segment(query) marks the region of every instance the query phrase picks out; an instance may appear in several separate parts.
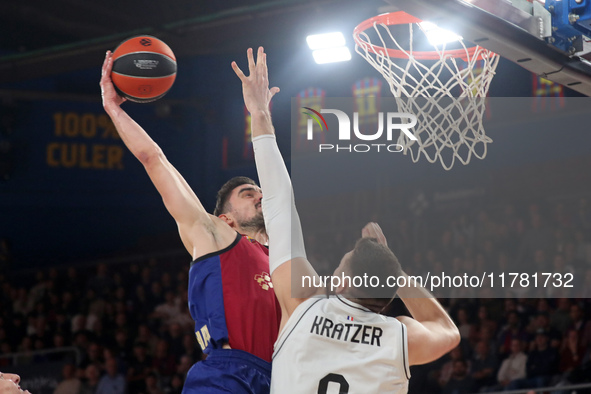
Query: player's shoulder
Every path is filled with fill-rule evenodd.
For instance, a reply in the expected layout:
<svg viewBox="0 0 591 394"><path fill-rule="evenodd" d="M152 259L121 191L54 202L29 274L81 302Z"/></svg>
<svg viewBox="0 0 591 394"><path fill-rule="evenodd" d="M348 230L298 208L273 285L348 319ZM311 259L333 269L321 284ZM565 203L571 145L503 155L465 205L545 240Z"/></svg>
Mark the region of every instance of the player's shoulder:
<svg viewBox="0 0 591 394"><path fill-rule="evenodd" d="M304 300L296 307L290 317L292 321L300 318L310 312L318 308L322 307L322 305L326 303L329 299L325 297L313 297Z"/></svg>
<svg viewBox="0 0 591 394"><path fill-rule="evenodd" d="M179 225L179 231L181 239L187 250L191 255L194 261L210 254L221 253L236 241L237 232L223 220L208 213L206 217L195 221L189 224Z"/></svg>
<svg viewBox="0 0 591 394"><path fill-rule="evenodd" d="M293 333L295 331L297 332L298 328L306 324L307 318L316 314L320 306L328 301L328 298L313 297L305 300L298 305L290 316L282 330L280 332L276 341L274 354L278 354L284 343Z"/></svg>
<svg viewBox="0 0 591 394"><path fill-rule="evenodd" d="M295 308L289 318L287 323L283 329L281 334L288 332L292 330L306 317L318 312L322 307L322 305L327 303L329 299L325 297L313 297L304 300Z"/></svg>
<svg viewBox="0 0 591 394"><path fill-rule="evenodd" d="M195 253L196 257L194 256L191 266L193 266L201 262L207 261L213 258L222 258L226 255L231 254L230 252L235 252L240 253L240 249L244 247L244 241L243 236L236 232L234 232L232 239L227 239L226 242L221 243L213 245L210 245L210 247L203 246L199 251Z"/></svg>

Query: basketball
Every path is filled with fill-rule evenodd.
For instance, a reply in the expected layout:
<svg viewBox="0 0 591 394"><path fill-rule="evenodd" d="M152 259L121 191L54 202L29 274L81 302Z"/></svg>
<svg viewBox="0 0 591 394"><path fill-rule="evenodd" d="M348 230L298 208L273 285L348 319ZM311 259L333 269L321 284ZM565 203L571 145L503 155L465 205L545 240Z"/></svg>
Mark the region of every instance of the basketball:
<svg viewBox="0 0 591 394"><path fill-rule="evenodd" d="M174 54L168 45L156 37L145 35L130 38L121 43L113 52L113 65L111 77L117 91L121 96L135 102L142 103L151 102L161 98L169 91L175 81L177 66Z"/></svg>

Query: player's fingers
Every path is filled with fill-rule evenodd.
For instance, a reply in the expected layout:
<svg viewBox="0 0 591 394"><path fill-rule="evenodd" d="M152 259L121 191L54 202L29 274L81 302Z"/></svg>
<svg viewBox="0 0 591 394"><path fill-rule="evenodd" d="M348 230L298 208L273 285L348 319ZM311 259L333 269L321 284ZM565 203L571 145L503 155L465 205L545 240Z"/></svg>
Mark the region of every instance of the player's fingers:
<svg viewBox="0 0 591 394"><path fill-rule="evenodd" d="M264 67L263 62L264 54L264 50L262 46L260 46L257 52L256 67L257 73L261 76L265 76L263 75Z"/></svg>
<svg viewBox="0 0 591 394"><path fill-rule="evenodd" d="M271 98L276 94L280 92L280 88L278 87L274 87L270 89Z"/></svg>
<svg viewBox="0 0 591 394"><path fill-rule="evenodd" d="M254 75L255 71L255 63L253 55L253 51L251 47L247 50L247 54L249 69L250 75Z"/></svg>
<svg viewBox="0 0 591 394"><path fill-rule="evenodd" d="M377 223L373 222L372 221L371 226L373 231L376 235L375 236L381 244L387 245L387 241L380 226Z"/></svg>
<svg viewBox="0 0 591 394"><path fill-rule="evenodd" d="M111 75L113 64L113 60L112 53L109 51L106 58L104 67L104 71L102 76L102 80L106 83L111 81Z"/></svg>
<svg viewBox="0 0 591 394"><path fill-rule="evenodd" d="M374 222L369 222L362 230L362 237L365 237L376 238L378 242L383 243L381 244L386 244L386 240L378 224Z"/></svg>
<svg viewBox="0 0 591 394"><path fill-rule="evenodd" d="M374 230L379 233L383 233L382 232L381 228L378 223L372 222L371 221L371 225Z"/></svg>
<svg viewBox="0 0 591 394"><path fill-rule="evenodd" d="M362 229L362 237L371 237L370 223L367 223Z"/></svg>
<svg viewBox="0 0 591 394"><path fill-rule="evenodd" d="M109 55L110 51L107 51L105 57L102 67L101 74L101 76L104 76L106 73L108 63L109 59Z"/></svg>
<svg viewBox="0 0 591 394"><path fill-rule="evenodd" d="M268 78L268 71L266 59L267 56L266 53L264 53L262 54L261 71L262 73L265 78Z"/></svg>
<svg viewBox="0 0 591 394"><path fill-rule="evenodd" d="M246 82L246 77L242 71L235 62L232 62L231 66L236 74L242 82Z"/></svg>
<svg viewBox="0 0 591 394"><path fill-rule="evenodd" d="M113 58L113 54L109 51L106 67L106 74L109 78L113 67L113 62L114 62Z"/></svg>
<svg viewBox="0 0 591 394"><path fill-rule="evenodd" d="M380 235L379 232L379 227L374 222L370 222L368 225L370 231L374 237L376 237Z"/></svg>

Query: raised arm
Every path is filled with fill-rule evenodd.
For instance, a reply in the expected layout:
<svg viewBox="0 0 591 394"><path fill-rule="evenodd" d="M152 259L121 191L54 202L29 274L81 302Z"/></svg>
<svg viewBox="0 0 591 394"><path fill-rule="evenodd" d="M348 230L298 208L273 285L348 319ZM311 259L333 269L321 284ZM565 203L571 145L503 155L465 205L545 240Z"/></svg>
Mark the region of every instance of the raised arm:
<svg viewBox="0 0 591 394"><path fill-rule="evenodd" d="M252 49L248 49L247 54L250 74L247 78L234 61L232 67L242 82L245 104L251 115L251 126L256 165L263 194L262 206L269 243L270 270L275 292L282 308L282 327L295 308L308 296L313 293L298 294L298 298L292 298L292 268L295 281L302 275L317 275L306 258L300 221L294 202L293 192L290 178L282 157L275 140L274 128L271 119L269 104L273 96L280 90L276 87L269 89L266 55L262 47L258 50L256 63L255 63Z"/></svg>
<svg viewBox="0 0 591 394"><path fill-rule="evenodd" d="M413 318L402 316L397 318L407 326L409 365L418 365L427 363L438 359L456 347L460 341L459 331L454 322L440 304L428 291L404 274L407 283L412 283L398 290L398 295L404 303Z"/></svg>
<svg viewBox="0 0 591 394"><path fill-rule="evenodd" d="M176 221L183 244L194 259L208 253L216 251L230 244L235 239L235 232L221 220L207 213L199 200L185 180L167 159L160 147L153 141L143 128L132 119L120 106L126 100L117 94L110 77L113 63L112 53L108 50L102 69L102 74L100 83L104 109L112 120L122 140L134 156L142 163L150 178L160 194L167 209Z"/></svg>
<svg viewBox="0 0 591 394"><path fill-rule="evenodd" d="M400 316L396 318L407 326L407 333L409 360L409 365L420 365L436 360L456 347L460 341L459 331L455 324L437 300L425 289L404 273L405 280L399 283L411 284L398 289L397 294L402 300L412 316L412 318L405 316ZM387 246L387 241L378 223L369 223L362 229L362 236L375 238L381 243Z"/></svg>

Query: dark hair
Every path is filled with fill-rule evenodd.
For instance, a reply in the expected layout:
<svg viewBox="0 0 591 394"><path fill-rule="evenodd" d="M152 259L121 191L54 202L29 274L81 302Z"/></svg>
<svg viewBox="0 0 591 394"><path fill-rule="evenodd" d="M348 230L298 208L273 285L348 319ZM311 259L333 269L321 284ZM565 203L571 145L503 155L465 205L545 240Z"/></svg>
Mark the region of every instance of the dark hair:
<svg viewBox="0 0 591 394"><path fill-rule="evenodd" d="M228 201L231 194L234 189L239 186L244 184L248 184L252 185L257 186L256 182L250 178L243 176L238 176L232 178L225 183L219 190L217 194L217 199L215 208L214 212L214 216L218 216L221 214L225 213L229 210L229 206Z"/></svg>
<svg viewBox="0 0 591 394"><path fill-rule="evenodd" d="M351 277L362 277L366 274L368 279L374 276L379 278L380 284L386 284L388 277L397 277L402 274L402 270L399 261L392 251L386 246L380 243L374 238L362 238L357 241L350 260ZM368 287L355 288L358 296L369 305L385 308L391 301L397 292L397 287L390 287L386 285L382 288L381 285L377 287Z"/></svg>

